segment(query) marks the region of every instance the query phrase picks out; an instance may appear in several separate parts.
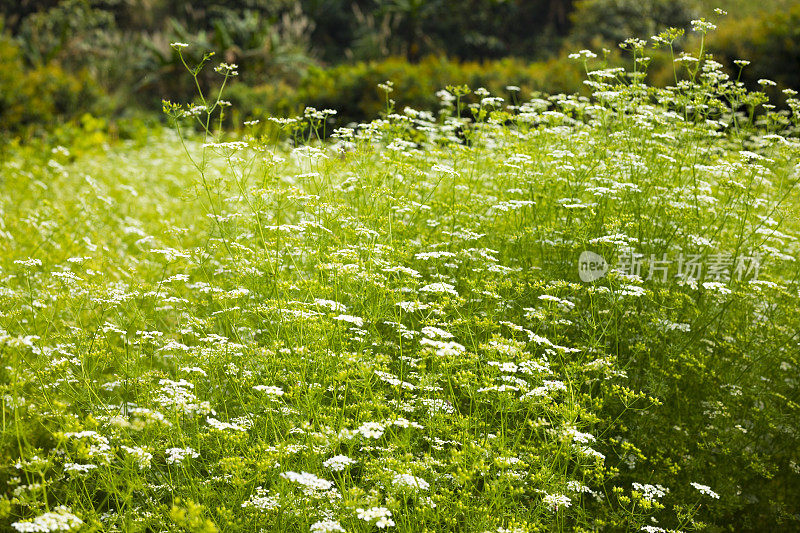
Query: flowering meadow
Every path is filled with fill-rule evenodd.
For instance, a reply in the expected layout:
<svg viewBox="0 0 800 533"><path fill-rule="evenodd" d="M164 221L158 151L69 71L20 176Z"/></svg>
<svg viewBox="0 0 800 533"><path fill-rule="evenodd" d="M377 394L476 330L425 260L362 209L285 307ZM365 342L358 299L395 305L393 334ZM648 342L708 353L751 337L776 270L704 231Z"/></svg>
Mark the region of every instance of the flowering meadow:
<svg viewBox="0 0 800 533"><path fill-rule="evenodd" d="M440 110L394 109L391 82L382 85L387 111L372 122L330 129L336 111L307 108L302 117L253 119L242 135L221 131L224 90L183 105L164 102L174 128L134 145L122 143L77 154L63 145L39 155L12 148L0 163L0 529L7 531L289 532L790 531L800 529L800 245L799 102L788 88L770 105L771 80L749 91L703 49L675 56L675 85L658 89L643 82L649 44L635 39L623 43L632 58L630 68L610 68L590 50L572 54L585 68L590 96L491 94L481 88L449 87L439 92ZM594 279L583 282L580 257L586 250L603 260ZM676 35L667 31L652 41L669 49ZM237 66L221 64L220 82L235 74ZM710 31L710 22L695 21L696 32Z"/></svg>

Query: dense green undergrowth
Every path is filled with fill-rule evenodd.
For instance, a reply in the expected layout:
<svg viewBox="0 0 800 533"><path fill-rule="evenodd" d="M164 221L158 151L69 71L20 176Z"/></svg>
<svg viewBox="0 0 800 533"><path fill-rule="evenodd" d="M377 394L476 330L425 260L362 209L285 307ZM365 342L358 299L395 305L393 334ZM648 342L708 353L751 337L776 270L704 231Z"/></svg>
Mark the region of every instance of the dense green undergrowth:
<svg viewBox="0 0 800 533"><path fill-rule="evenodd" d="M416 14L426 20L411 37L397 26L401 4L411 9L415 2L395 4L395 16L380 9L354 18L352 2L340 0L328 4L301 0L260 1L249 6L199 6L156 0L137 7L127 3L65 0L50 7L23 4L0 7L0 69L13 74L0 79L0 137L30 139L47 135L54 123L71 123L87 113L107 122L112 137L115 125L136 112L158 112L160 99L167 95L181 101L191 99L196 88L191 78L184 76L180 56L168 46L172 39L194 43L184 56L198 62L208 49L238 67L241 75L226 94L235 106L228 118L235 128L256 115L286 116L300 112L306 106L337 109L339 125L372 120L384 107L375 85L389 78L396 83L399 108L431 109L437 105L435 92L449 84L485 88L512 101L507 86L552 94L586 92L580 67L567 58L569 51L586 47L608 55L609 63L623 65L617 41L632 36L646 39L658 28L672 26L687 30L695 13L709 11L707 0L583 0L574 4L568 29L535 31L534 26L547 20L542 16L559 3L542 5L476 0L469 3L437 0ZM800 5L786 0L768 0L764 2L736 2L711 38L716 57L726 71L754 91L763 77L778 82L765 91L779 106L785 101L780 89L798 87ZM647 82L660 87L674 82L670 53L651 49ZM675 52L697 48L696 35L691 32L673 41ZM206 90L216 81L211 69L200 74L199 83ZM399 42L410 39L418 48L409 62L409 44ZM752 60L752 66L741 71L735 60Z"/></svg>
<svg viewBox="0 0 800 533"><path fill-rule="evenodd" d="M34 158L11 151L2 163L0 206L0 487L0 525L18 531L668 531L796 530L800 524L800 436L798 432L798 224L800 165L796 99L792 115L769 108L763 93L748 92L702 51L677 61L687 80L663 90L644 85L641 59L628 71L604 68L585 50L575 56L586 65L591 98L565 95L512 102L475 89L471 108L459 106L468 90L454 87L439 93L440 113L392 108L391 84L383 84L388 107L382 118L334 133L331 142L317 142L329 111L308 109L301 117L274 120L291 143L249 135L233 138L211 128L221 112L218 96L190 106L164 103L179 133L153 137L144 147L123 143L74 154L65 146ZM644 54L641 42L627 42L636 59ZM194 120L208 133L198 138L188 125ZM226 81L235 69L221 65Z"/></svg>

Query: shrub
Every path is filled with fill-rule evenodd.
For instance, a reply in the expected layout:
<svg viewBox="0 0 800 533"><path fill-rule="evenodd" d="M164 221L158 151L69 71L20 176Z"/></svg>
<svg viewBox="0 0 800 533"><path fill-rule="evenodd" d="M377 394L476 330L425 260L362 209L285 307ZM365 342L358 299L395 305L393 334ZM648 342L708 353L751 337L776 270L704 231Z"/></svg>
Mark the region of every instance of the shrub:
<svg viewBox="0 0 800 533"><path fill-rule="evenodd" d="M19 134L29 132L39 126L50 125L54 122L67 120L87 112L103 112L104 102L102 92L86 73L69 74L53 63L25 70L18 46L8 37L0 36L0 70L14 75L0 77L0 132Z"/></svg>
<svg viewBox="0 0 800 533"><path fill-rule="evenodd" d="M231 87L227 95L239 110L242 119L267 113L281 116L297 112L306 105L321 109L330 108L338 110L338 123L359 122L376 115L386 108L385 96L376 86L389 79L395 84L396 108L402 110L405 106L431 110L438 108L438 100L435 93L449 85L467 85L472 88L485 87L494 95L502 96L512 103L517 96L505 88L518 85L524 98L532 91L564 92L569 93L582 91L582 74L580 65L562 60L534 63L512 58L483 62L462 62L429 55L417 64L410 64L400 57L380 61L362 62L325 69L317 67L311 69L296 88L282 83L259 86L251 89L240 85Z"/></svg>
<svg viewBox="0 0 800 533"><path fill-rule="evenodd" d="M616 44L630 37L648 38L666 27L688 28L690 20L698 18L688 3L682 0L581 0L576 2L575 9L570 16L574 23L569 40L587 45L599 42L603 42Z"/></svg>
<svg viewBox="0 0 800 533"><path fill-rule="evenodd" d="M733 62L739 60L748 60L752 63L742 70L742 81L755 88L759 79L766 78L776 81L779 85L778 89L787 87L792 88L800 87L800 24L800 4L796 4L779 13L771 12L738 20L731 20L720 24L718 31L711 35L710 45L716 50L721 61L735 71L740 70Z"/></svg>

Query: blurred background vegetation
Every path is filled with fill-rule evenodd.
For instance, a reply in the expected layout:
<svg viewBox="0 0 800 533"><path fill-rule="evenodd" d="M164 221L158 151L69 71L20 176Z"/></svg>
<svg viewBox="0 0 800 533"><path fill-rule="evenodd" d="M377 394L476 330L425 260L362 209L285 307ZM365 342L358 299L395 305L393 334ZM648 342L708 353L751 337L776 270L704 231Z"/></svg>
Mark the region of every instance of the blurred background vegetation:
<svg viewBox="0 0 800 533"><path fill-rule="evenodd" d="M648 38L668 27L687 29L687 35L676 42L677 49L694 49L696 36L688 31L691 19L711 17L716 6L730 13L719 20L708 44L717 59L736 77L735 59L752 60L740 78L753 88L761 77L778 81L775 94L784 87L800 88L800 3L796 0L729 1L689 0L216 0L201 2L166 0L0 0L0 133L20 139L54 131L54 125L75 122L122 137L133 136L150 121L157 121L162 98L187 103L195 97L194 85L169 42L178 41L192 45L183 52L190 61L200 61L204 52L215 51L215 60L238 64L239 75L226 97L234 103L232 125L269 114L284 116L300 112L304 106L338 109L337 125L373 118L386 104L376 85L386 79L395 82L397 107L436 108L436 91L448 85L482 86L510 101L529 98L532 91L552 93L583 91L583 66L566 58L567 54L587 47L601 55L605 48L610 65L624 61L618 43L629 37ZM653 51L650 77L652 83L667 83L673 79L672 63L664 51ZM199 81L207 87L219 83L219 76L208 68ZM522 91L511 93L505 87L518 86Z"/></svg>

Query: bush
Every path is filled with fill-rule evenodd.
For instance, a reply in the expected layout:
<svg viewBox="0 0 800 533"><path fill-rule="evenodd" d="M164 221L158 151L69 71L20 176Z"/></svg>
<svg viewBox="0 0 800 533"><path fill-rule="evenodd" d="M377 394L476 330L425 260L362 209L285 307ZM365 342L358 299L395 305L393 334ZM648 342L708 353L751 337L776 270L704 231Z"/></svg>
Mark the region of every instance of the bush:
<svg viewBox="0 0 800 533"><path fill-rule="evenodd" d="M283 116L298 112L305 106L336 109L338 113L338 123L358 122L377 115L386 108L385 95L376 86L388 79L395 84L396 108L402 110L406 105L418 109L435 110L439 104L435 93L449 85L467 85L472 88L485 87L493 94L504 97L511 103L517 97L506 86L519 86L523 99L532 91L563 92L570 93L582 91L582 74L580 65L562 60L534 63L509 58L501 60L484 62L461 62L429 55L417 64L410 64L402 58L391 58L383 61L363 62L326 69L313 67L297 87L279 83L250 88L240 85L232 87L226 97L232 101L241 119L268 114Z"/></svg>
<svg viewBox="0 0 800 533"><path fill-rule="evenodd" d="M735 72L740 69L733 62L740 59L753 62L743 69L741 80L751 87L756 87L758 79L767 78L779 83L778 88L800 88L800 71L797 67L800 63L800 4L797 4L780 13L771 12L738 20L731 20L719 25L718 30L711 35L710 44L719 60L728 66Z"/></svg>
<svg viewBox="0 0 800 533"><path fill-rule="evenodd" d="M28 133L40 126L50 125L54 122L68 120L87 112L103 112L103 93L86 73L68 74L57 65L49 64L25 70L21 57L20 50L10 38L0 35L0 70L14 75L0 77L0 132L15 134Z"/></svg>
<svg viewBox="0 0 800 533"><path fill-rule="evenodd" d="M616 44L630 37L646 39L667 27L688 28L690 20L698 18L686 0L581 0L576 2L575 9L570 16L573 23L570 40L585 45L595 44L599 42Z"/></svg>

